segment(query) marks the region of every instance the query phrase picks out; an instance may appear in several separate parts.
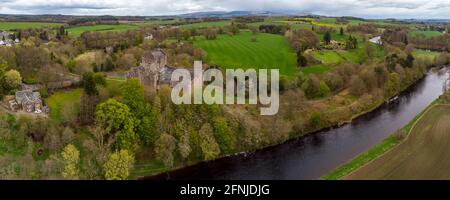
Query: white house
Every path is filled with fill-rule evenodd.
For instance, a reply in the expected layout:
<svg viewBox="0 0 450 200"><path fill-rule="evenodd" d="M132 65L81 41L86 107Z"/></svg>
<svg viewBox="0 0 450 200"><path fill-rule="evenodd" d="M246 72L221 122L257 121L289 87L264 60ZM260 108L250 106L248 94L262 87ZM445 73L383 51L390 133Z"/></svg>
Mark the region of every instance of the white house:
<svg viewBox="0 0 450 200"><path fill-rule="evenodd" d="M370 42L378 45L382 45L383 44L381 38L381 36L377 36L377 37L372 38L368 41Z"/></svg>

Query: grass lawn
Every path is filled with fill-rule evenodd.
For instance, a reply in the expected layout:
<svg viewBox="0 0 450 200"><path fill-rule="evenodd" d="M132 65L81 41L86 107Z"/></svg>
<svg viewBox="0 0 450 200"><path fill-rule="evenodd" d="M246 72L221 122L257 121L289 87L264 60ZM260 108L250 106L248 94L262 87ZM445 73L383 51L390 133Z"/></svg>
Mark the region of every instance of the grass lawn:
<svg viewBox="0 0 450 200"><path fill-rule="evenodd" d="M118 25L101 25L83 26L75 27L67 29L68 32L70 36L78 37L79 36L84 32L89 31L96 31L100 32L113 31L121 32L125 31L132 30L140 28L141 27L136 25L130 24L120 24Z"/></svg>
<svg viewBox="0 0 450 200"><path fill-rule="evenodd" d="M412 55L416 58L422 57L423 58L427 58L433 60L438 56L439 56L439 52L430 51L422 50L414 50L412 53Z"/></svg>
<svg viewBox="0 0 450 200"><path fill-rule="evenodd" d="M23 29L34 28L53 27L58 27L64 24L59 23L54 23L36 22L0 22L0 30L8 30Z"/></svg>
<svg viewBox="0 0 450 200"><path fill-rule="evenodd" d="M409 33L409 36L413 36L424 35L426 37L434 37L442 35L444 33L437 31L413 31Z"/></svg>
<svg viewBox="0 0 450 200"><path fill-rule="evenodd" d="M256 35L257 42L251 42L252 32L242 32L236 36L222 35L218 35L217 39L213 40L207 40L203 37L198 37L194 42L193 40L195 46L201 48L207 52L207 62L211 64L220 66L224 68L241 68L245 69L252 68L279 68L281 74L289 76L294 76L296 71L296 55L283 36L279 35L260 33Z"/></svg>
<svg viewBox="0 0 450 200"><path fill-rule="evenodd" d="M338 51L331 51L333 50L327 51L329 50L324 50L322 51L314 51L313 54L314 58L320 61L324 64L334 64L346 61L336 52Z"/></svg>
<svg viewBox="0 0 450 200"><path fill-rule="evenodd" d="M54 120L59 122L60 121L62 117L61 110L65 105L76 103L80 101L80 98L82 94L82 89L76 89L71 91L65 92L57 92L55 93L45 100L46 104L49 106L51 110L50 117Z"/></svg>
<svg viewBox="0 0 450 200"><path fill-rule="evenodd" d="M318 65L314 65L306 67L300 68L300 71L304 73L305 75L314 74L322 74L330 70L332 68L326 65L320 64Z"/></svg>

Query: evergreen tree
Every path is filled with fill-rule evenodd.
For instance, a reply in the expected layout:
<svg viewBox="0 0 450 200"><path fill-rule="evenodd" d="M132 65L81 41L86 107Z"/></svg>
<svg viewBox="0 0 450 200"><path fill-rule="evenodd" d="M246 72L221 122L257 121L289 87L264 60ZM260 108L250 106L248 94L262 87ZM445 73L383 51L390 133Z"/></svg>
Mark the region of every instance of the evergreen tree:
<svg viewBox="0 0 450 200"><path fill-rule="evenodd" d="M94 78L94 74L90 72L87 72L83 74L82 79L82 83L84 90L87 95L98 95L98 91L96 87L96 84Z"/></svg>
<svg viewBox="0 0 450 200"><path fill-rule="evenodd" d="M323 40L324 38L324 40L327 45L330 44L331 40L331 36L330 32L327 31L324 35Z"/></svg>

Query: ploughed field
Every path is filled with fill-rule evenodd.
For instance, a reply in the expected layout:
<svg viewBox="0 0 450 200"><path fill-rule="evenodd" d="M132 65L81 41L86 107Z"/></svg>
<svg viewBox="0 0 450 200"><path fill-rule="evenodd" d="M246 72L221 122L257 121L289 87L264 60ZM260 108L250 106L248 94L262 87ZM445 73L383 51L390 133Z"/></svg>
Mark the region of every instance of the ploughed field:
<svg viewBox="0 0 450 200"><path fill-rule="evenodd" d="M439 105L430 109L417 123L412 130L409 136L401 143L388 152L345 177L344 179L409 179L450 179L450 106L443 105Z"/></svg>
<svg viewBox="0 0 450 200"><path fill-rule="evenodd" d="M296 55L283 36L279 35L261 33L257 33L255 37L257 41L252 41L252 33L245 31L234 36L226 35L217 35L216 40L208 40L203 37L198 37L193 41L195 46L201 48L207 52L207 59L208 63L226 68L242 68L244 69L253 68L257 69L262 68L276 68L280 69L280 73L284 75L291 76L295 75L296 69Z"/></svg>

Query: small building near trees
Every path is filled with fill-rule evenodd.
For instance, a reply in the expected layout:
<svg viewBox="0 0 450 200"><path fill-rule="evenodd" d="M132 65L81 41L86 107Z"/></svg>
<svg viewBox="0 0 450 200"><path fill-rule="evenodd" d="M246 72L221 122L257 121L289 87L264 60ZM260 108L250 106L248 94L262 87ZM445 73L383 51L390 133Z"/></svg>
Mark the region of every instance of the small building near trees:
<svg viewBox="0 0 450 200"><path fill-rule="evenodd" d="M9 101L10 109L13 111L17 111L22 110L29 113L35 112L36 113L41 113L43 108L41 97L39 92L34 92L30 90L23 90L25 91L20 91L16 92L15 97L14 99Z"/></svg>

